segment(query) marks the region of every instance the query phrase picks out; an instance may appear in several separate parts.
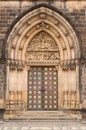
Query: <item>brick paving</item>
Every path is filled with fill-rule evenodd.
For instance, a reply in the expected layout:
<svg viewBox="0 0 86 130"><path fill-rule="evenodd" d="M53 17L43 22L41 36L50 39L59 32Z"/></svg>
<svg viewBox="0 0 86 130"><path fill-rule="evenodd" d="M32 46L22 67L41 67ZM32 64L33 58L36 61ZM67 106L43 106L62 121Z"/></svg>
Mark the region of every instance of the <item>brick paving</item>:
<svg viewBox="0 0 86 130"><path fill-rule="evenodd" d="M86 130L86 121L47 121L49 120L45 121L47 120L41 121L41 120L39 121L35 120L37 121L8 121L6 122L0 121L0 130Z"/></svg>

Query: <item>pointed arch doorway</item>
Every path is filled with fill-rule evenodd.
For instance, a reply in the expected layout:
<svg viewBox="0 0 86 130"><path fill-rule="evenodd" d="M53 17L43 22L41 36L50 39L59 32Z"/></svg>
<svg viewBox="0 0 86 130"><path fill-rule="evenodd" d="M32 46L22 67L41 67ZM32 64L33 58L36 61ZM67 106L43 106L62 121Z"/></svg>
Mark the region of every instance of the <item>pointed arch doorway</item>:
<svg viewBox="0 0 86 130"><path fill-rule="evenodd" d="M80 49L78 40L76 34L74 30L68 21L57 11L52 7L48 7L45 5L40 5L35 8L30 10L22 15L21 17L13 27L7 39L8 46L7 47L7 57L8 57L6 84L6 100L9 102L8 107L10 111L12 109L11 108L15 110L44 110L71 109L79 109L80 107L79 73L79 69L78 60L80 57ZM41 76L38 76L38 75L40 71ZM54 96L56 97L55 102L54 101ZM48 75L49 76L44 75L48 73ZM54 73L56 73L56 76L54 76ZM51 77L49 74L52 73ZM54 93L54 88L56 89ZM51 85L52 82L52 87ZM51 95L49 94L52 93ZM12 100L12 105L11 103Z"/></svg>
<svg viewBox="0 0 86 130"><path fill-rule="evenodd" d="M26 58L27 62L33 63L31 62L35 61L34 62L32 67L31 65L29 72L28 70L28 109L31 110L57 110L58 108L58 77L57 79L58 75L57 72L56 67L51 65L51 63L53 64L55 62L59 62L60 56L58 55L60 55L58 47L55 41L47 32L42 30L34 36L28 45L26 54ZM34 66L34 65L38 65L36 66Z"/></svg>

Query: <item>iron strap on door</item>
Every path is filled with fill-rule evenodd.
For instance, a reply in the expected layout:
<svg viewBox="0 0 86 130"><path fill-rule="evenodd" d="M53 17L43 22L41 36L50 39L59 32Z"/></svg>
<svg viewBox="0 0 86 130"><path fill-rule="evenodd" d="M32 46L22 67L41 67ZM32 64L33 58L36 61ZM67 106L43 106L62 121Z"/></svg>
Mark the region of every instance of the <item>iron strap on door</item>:
<svg viewBox="0 0 86 130"><path fill-rule="evenodd" d="M29 91L28 98L28 109L31 110L53 110L58 108L58 98L57 98L58 96L57 91L58 93L57 88L57 72L55 68L56 67L31 67L33 68L29 71L28 82Z"/></svg>

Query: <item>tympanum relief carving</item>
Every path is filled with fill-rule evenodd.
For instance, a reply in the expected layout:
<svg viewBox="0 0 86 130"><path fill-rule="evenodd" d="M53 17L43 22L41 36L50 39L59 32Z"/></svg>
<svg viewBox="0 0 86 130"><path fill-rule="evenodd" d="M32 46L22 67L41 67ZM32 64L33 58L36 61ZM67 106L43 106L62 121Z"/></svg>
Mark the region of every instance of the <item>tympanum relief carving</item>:
<svg viewBox="0 0 86 130"><path fill-rule="evenodd" d="M39 61L40 64L40 61L47 61L45 62L54 61L59 61L60 57L60 56L57 44L56 43L52 37L46 32L44 31L42 31L35 35L34 37L28 45L26 54L26 58L27 62L32 61Z"/></svg>

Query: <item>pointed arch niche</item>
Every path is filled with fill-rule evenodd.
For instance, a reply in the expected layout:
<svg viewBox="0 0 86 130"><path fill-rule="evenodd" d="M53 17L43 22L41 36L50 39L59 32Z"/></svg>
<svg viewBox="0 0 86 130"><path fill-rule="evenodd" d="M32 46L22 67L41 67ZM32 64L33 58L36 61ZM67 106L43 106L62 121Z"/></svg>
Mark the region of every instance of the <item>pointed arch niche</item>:
<svg viewBox="0 0 86 130"><path fill-rule="evenodd" d="M7 39L7 57L8 61L7 70L7 76L6 97L7 101L13 100L13 101L22 99L23 104L23 108L21 109L27 109L27 96L28 92L27 88L28 72L31 68L31 66L55 66L58 72L58 109L66 108L67 109L75 109L80 108L80 103L79 82L79 67L77 63L77 59L80 58L80 49L78 40L74 30L68 21L56 11L55 10L45 6L40 6L24 14L15 24L11 30Z"/></svg>

